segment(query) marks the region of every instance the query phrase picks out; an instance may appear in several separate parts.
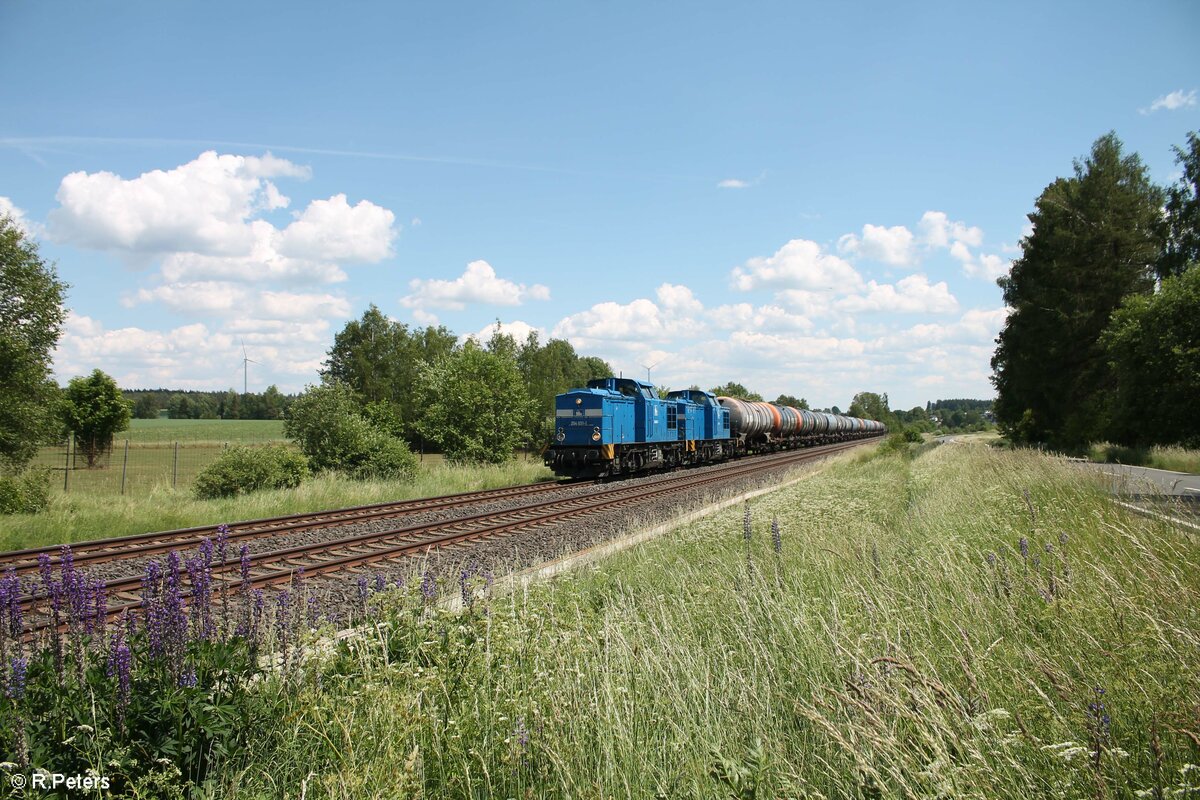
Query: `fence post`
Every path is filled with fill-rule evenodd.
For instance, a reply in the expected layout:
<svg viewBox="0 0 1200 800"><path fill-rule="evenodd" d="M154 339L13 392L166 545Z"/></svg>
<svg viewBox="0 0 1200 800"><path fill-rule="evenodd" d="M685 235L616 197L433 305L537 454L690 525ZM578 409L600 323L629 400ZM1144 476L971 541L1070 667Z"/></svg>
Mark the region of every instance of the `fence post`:
<svg viewBox="0 0 1200 800"><path fill-rule="evenodd" d="M73 433L69 433L66 445L66 460L64 472L64 493L68 492L69 484L69 477L71 466L71 444L73 437Z"/></svg>
<svg viewBox="0 0 1200 800"><path fill-rule="evenodd" d="M125 491L129 446L129 440L126 438L125 443L121 483L121 494L124 495Z"/></svg>
<svg viewBox="0 0 1200 800"><path fill-rule="evenodd" d="M174 444L173 470L172 479L172 484L173 490L177 485L178 457L179 453L179 443L177 440Z"/></svg>

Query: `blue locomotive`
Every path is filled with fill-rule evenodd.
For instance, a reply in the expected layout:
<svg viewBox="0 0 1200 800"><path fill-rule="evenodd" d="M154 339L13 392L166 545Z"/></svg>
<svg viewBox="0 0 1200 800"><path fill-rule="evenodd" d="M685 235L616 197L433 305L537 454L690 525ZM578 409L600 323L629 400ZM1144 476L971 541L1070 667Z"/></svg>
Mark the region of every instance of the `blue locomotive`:
<svg viewBox="0 0 1200 800"><path fill-rule="evenodd" d="M586 388L574 389L555 397L554 441L544 451L545 462L557 475L575 477L602 477L715 462L750 453L773 451L877 435L887 431L880 422L724 397L696 389L670 392L666 399L659 398L650 383L636 379L611 377L589 381Z"/></svg>

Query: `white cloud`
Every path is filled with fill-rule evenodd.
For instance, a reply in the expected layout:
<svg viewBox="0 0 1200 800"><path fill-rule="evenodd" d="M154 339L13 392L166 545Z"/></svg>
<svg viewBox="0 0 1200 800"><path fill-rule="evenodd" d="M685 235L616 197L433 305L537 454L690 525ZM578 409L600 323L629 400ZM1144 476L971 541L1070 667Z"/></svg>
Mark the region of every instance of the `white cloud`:
<svg viewBox="0 0 1200 800"><path fill-rule="evenodd" d="M836 308L848 312L890 312L935 314L952 313L958 310L958 301L950 292L945 281L930 285L926 276L915 274L903 278L895 284L879 284L872 280L868 284L864 294L847 296L836 303Z"/></svg>
<svg viewBox="0 0 1200 800"><path fill-rule="evenodd" d="M337 194L326 200L314 200L297 219L281 232L278 250L283 255L302 259L374 263L393 255L392 243L396 235L394 213L363 199L351 208L344 194Z"/></svg>
<svg viewBox="0 0 1200 800"><path fill-rule="evenodd" d="M280 196L268 194L266 177L308 177L307 169L269 155L263 158L229 155L208 151L193 161L170 170L153 170L129 181L105 170L97 173L74 172L63 178L56 196L61 206L50 213L50 230L56 239L92 249L157 254L183 251L209 255L243 255L255 239L246 222L257 208L279 201Z"/></svg>
<svg viewBox="0 0 1200 800"><path fill-rule="evenodd" d="M427 326L437 326L439 323L439 317L435 314L431 313L419 308L414 308L411 313L412 318L420 325Z"/></svg>
<svg viewBox="0 0 1200 800"><path fill-rule="evenodd" d="M749 182L739 179L730 178L721 181L716 185L720 188L724 188L741 189L749 187L751 185Z"/></svg>
<svg viewBox="0 0 1200 800"><path fill-rule="evenodd" d="M363 200L351 207L343 193L324 200L314 200L283 231L255 215L287 207L291 203L268 178L309 178L309 168L267 154L262 157L221 155L209 150L190 162L169 170L154 170L128 180L109 172L74 172L63 178L56 196L61 206L50 213L50 233L58 240L87 248L114 252L136 262L160 259L164 280L177 283L211 280L313 282L335 282L347 278L337 262L375 262L391 256L396 232L393 212Z"/></svg>
<svg viewBox="0 0 1200 800"><path fill-rule="evenodd" d="M863 284L862 278L848 262L836 256L824 252L818 243L801 239L794 239L785 244L773 256L751 258L744 265L734 268L732 275L734 287L745 292L759 288L796 289L823 292L846 292L858 290Z"/></svg>
<svg viewBox="0 0 1200 800"><path fill-rule="evenodd" d="M242 386L242 341L255 365L250 365L250 389L260 391L270 382L278 383L282 391L298 391L307 383L311 383L323 360L331 332L327 320L286 321L238 318L216 330L203 323L194 323L165 330L152 330L134 326L112 329L87 316L69 313L54 358L56 377L62 382L98 367L113 376L121 386L147 388L160 387L208 389Z"/></svg>
<svg viewBox="0 0 1200 800"><path fill-rule="evenodd" d="M696 335L703 329L702 314L703 306L686 286L663 283L656 291L657 303L645 298L636 299L627 304L608 302L596 304L589 309L564 318L553 329L552 336L580 343L586 349L590 342L623 343L630 349L645 351L654 343L662 343L676 338Z"/></svg>
<svg viewBox="0 0 1200 800"><path fill-rule="evenodd" d="M512 336L518 345L524 344L530 333L537 333L540 341L544 344L547 339L545 329L532 325L520 320L515 320L511 322L495 322L472 334L461 336L460 339L473 338L480 343L486 345L496 331L498 326L500 333Z"/></svg>
<svg viewBox="0 0 1200 800"><path fill-rule="evenodd" d="M351 314L350 303L344 298L325 293L300 293L284 291L256 291L242 284L219 281L203 281L165 284L151 289L144 288L122 299L122 304L129 308L143 303L158 302L176 314L196 315L234 316L278 320L304 320L318 318L345 318Z"/></svg>
<svg viewBox="0 0 1200 800"><path fill-rule="evenodd" d="M25 236L36 236L41 234L41 226L34 223L28 219L24 210L15 205L10 198L0 195L0 217L7 216Z"/></svg>
<svg viewBox="0 0 1200 800"><path fill-rule="evenodd" d="M497 277L494 268L485 260L469 262L463 275L452 281L434 279L410 281L411 294L401 298L400 304L408 308L422 308L429 307L453 310L462 310L470 303L509 306L520 305L527 300L550 300L550 293L548 287L538 284L529 287Z"/></svg>
<svg viewBox="0 0 1200 800"><path fill-rule="evenodd" d="M960 242L968 246L977 247L981 246L983 241L983 232L979 227L967 225L958 221L951 221L946 213L938 211L926 211L918 224L921 242L929 247L938 248L946 248L955 242Z"/></svg>
<svg viewBox="0 0 1200 800"><path fill-rule="evenodd" d="M1166 109L1171 111L1186 107L1194 107L1197 103L1197 90L1194 89L1186 92L1181 89L1156 98L1148 109L1144 108L1139 110L1143 115Z"/></svg>
<svg viewBox="0 0 1200 800"><path fill-rule="evenodd" d="M863 225L861 238L853 234L847 234L841 237L838 242L839 251L846 254L859 256L892 265L901 266L913 263L915 256L913 235L905 226L895 226L887 228L870 224Z"/></svg>

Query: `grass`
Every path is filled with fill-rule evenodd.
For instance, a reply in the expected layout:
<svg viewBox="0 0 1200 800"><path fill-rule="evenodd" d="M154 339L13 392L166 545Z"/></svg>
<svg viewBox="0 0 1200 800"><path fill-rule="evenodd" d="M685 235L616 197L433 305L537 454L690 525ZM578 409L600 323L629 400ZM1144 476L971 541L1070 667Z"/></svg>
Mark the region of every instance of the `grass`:
<svg viewBox="0 0 1200 800"><path fill-rule="evenodd" d="M52 496L50 508L41 514L0 516L0 551L154 531L328 509L535 482L553 477L539 461L516 458L500 466L474 467L454 466L428 456L413 483L361 482L327 475L313 478L295 489L272 491L219 500L195 500L186 488L171 489L169 477L159 479L142 492L123 495L60 491ZM83 470L71 472L73 479Z"/></svg>
<svg viewBox="0 0 1200 800"><path fill-rule="evenodd" d="M944 446L914 458L848 459L797 485L752 501L750 541L746 542L741 509L731 509L589 568L457 614L422 606L413 590L377 596L391 610L368 634L322 650L304 681L270 681L260 689L272 723L250 733L251 756L227 767L219 783L229 796L426 797L1063 797L1196 796L1200 791L1200 571L1200 541L1163 523L1128 515L1086 477L1035 451L1005 452L979 446ZM774 553L768 524L777 517L783 552Z"/></svg>
<svg viewBox="0 0 1200 800"><path fill-rule="evenodd" d="M1200 450L1187 449L1179 446L1143 448L1135 448L1116 445L1105 442L1092 445L1088 454L1089 460L1099 463L1116 463L1196 474L1200 474Z"/></svg>
<svg viewBox="0 0 1200 800"><path fill-rule="evenodd" d="M123 439L129 439L132 445L155 443L192 442L227 443L257 443L284 440L282 420L215 420L135 419L130 422L130 428L116 435L118 445Z"/></svg>

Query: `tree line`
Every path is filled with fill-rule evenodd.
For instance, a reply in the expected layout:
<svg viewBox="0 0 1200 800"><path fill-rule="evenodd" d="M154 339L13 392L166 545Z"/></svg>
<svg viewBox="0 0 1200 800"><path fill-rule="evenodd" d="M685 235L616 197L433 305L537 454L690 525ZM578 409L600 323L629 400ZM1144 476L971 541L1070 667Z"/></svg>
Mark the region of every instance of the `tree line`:
<svg viewBox="0 0 1200 800"><path fill-rule="evenodd" d="M1010 311L992 359L996 420L1015 443L1043 444L1066 451L1081 451L1089 442L1103 439L1134 447L1178 443L1200 447L1200 415L1196 415L1196 398L1200 396L1200 217L1200 138L1189 132L1186 146L1173 148L1182 175L1166 188L1153 183L1137 153L1126 153L1120 140L1111 132L1096 140L1087 156L1075 161L1072 176L1055 178L1040 194L1029 217L1033 231L1021 240L1022 255L998 282Z"/></svg>
<svg viewBox="0 0 1200 800"><path fill-rule="evenodd" d="M274 384L261 393L238 393L232 389L224 391L172 390L162 388L149 390L122 390L123 396L132 406L134 419L155 419L165 415L171 419L210 419L273 420L282 419L295 396L281 393Z"/></svg>

